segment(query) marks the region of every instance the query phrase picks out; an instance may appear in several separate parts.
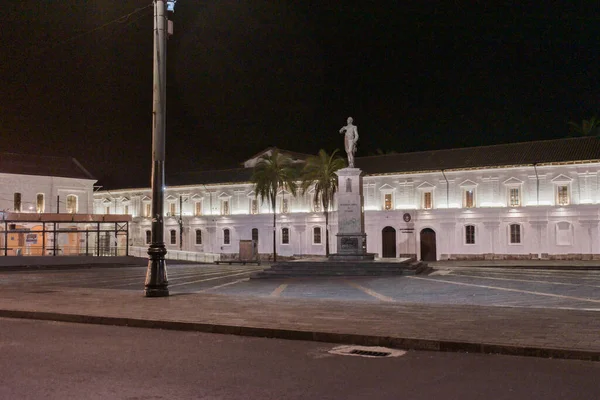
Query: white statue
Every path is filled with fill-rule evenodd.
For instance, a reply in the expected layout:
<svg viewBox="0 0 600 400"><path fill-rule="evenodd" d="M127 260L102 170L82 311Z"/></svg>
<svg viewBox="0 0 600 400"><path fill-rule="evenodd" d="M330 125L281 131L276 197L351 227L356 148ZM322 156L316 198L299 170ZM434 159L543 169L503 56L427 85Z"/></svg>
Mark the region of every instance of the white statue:
<svg viewBox="0 0 600 400"><path fill-rule="evenodd" d="M345 133L345 140L344 142L345 146L345 150L347 154L348 160L348 168L354 168L354 154L356 150L357 143L359 136L357 132L357 126L353 125L353 119L349 116L347 120L347 125L340 129L340 133Z"/></svg>

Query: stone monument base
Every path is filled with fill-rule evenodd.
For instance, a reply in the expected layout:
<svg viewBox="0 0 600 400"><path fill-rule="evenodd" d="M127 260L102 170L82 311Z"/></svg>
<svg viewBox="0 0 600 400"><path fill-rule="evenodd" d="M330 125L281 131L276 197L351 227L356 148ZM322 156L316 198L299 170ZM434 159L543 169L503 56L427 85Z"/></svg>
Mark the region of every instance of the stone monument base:
<svg viewBox="0 0 600 400"><path fill-rule="evenodd" d="M341 254L337 253L335 254L330 254L328 260L334 262L371 262L375 260L375 253L353 254Z"/></svg>

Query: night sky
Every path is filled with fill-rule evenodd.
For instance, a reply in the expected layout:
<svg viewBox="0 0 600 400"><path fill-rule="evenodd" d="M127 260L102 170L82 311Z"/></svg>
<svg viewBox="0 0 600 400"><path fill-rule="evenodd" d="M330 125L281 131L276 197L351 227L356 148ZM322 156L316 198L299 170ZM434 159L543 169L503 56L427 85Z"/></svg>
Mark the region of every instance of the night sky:
<svg viewBox="0 0 600 400"><path fill-rule="evenodd" d="M400 152L568 137L568 122L588 119L600 111L600 7L597 2L560 8L547 1L543 7L508 6L504 7L439 5L428 1L325 1L313 2L261 0L243 1L203 1L179 0L174 18L175 32L168 45L167 175L182 171L233 167L268 146L309 153L344 147L339 131L348 116L353 116L360 135L358 156L371 154L379 150ZM77 157L106 187L149 186L151 155L152 73L152 6L98 30L104 24L150 4L151 0L5 0L0 10L0 70L3 79L0 88L0 151Z"/></svg>

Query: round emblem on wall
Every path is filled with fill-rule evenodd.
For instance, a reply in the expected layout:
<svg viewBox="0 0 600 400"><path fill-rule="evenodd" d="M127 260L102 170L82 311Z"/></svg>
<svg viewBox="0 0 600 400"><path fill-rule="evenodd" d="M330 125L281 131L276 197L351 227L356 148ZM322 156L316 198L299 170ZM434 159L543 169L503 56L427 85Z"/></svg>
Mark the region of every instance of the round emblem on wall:
<svg viewBox="0 0 600 400"><path fill-rule="evenodd" d="M408 223L409 222L411 221L411 215L408 213L404 213L403 218L404 221Z"/></svg>

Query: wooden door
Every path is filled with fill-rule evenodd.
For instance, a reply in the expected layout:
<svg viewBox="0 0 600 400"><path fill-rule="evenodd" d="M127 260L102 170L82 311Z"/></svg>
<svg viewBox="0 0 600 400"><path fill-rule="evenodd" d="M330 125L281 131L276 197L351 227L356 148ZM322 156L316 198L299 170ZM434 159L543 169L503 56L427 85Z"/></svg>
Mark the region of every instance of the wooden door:
<svg viewBox="0 0 600 400"><path fill-rule="evenodd" d="M421 260L426 261L436 261L437 258L436 253L436 233L431 229L427 228L420 231L420 236Z"/></svg>
<svg viewBox="0 0 600 400"><path fill-rule="evenodd" d="M396 230L392 227L387 226L382 231L382 258L396 258Z"/></svg>

